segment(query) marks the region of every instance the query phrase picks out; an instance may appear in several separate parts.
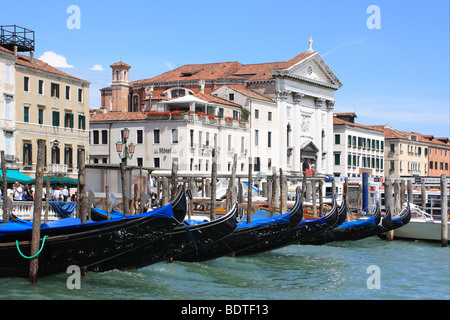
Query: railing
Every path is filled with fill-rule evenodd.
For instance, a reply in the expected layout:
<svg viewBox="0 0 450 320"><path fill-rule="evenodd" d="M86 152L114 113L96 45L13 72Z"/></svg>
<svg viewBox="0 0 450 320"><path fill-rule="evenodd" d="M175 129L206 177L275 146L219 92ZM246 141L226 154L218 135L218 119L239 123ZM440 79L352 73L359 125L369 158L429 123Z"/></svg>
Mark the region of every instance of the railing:
<svg viewBox="0 0 450 320"><path fill-rule="evenodd" d="M17 217L24 220L32 221L33 219L34 205L34 201L13 201L12 204L13 209L12 213ZM49 221L59 220L59 216L51 205L49 205L49 209L48 216ZM42 222L44 221L45 211L46 206L44 202L43 204L41 220ZM3 215L3 201L0 201L0 220ZM75 217L75 212L74 215Z"/></svg>
<svg viewBox="0 0 450 320"><path fill-rule="evenodd" d="M68 165L64 164L47 164L48 171L55 174L66 174L68 171Z"/></svg>

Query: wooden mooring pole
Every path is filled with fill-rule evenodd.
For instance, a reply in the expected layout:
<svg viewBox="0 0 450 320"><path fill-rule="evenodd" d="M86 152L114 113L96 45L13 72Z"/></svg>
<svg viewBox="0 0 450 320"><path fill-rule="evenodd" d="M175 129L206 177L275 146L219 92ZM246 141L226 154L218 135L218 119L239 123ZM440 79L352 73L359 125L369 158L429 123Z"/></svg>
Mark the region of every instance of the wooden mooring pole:
<svg viewBox="0 0 450 320"><path fill-rule="evenodd" d="M124 217L130 215L130 207L128 181L126 171L126 164L123 162L121 162L120 165L121 176L122 190L123 210Z"/></svg>
<svg viewBox="0 0 450 320"><path fill-rule="evenodd" d="M49 175L47 175L46 184L45 204L45 208L44 223L47 223L48 221L49 210L50 192L50 180L51 180Z"/></svg>
<svg viewBox="0 0 450 320"><path fill-rule="evenodd" d="M172 182L171 196L170 198L172 202L175 198L177 193L178 181L178 167L177 163L172 163L172 169L171 176Z"/></svg>
<svg viewBox="0 0 450 320"><path fill-rule="evenodd" d="M107 215L107 220L110 220L111 218L111 206L110 197L109 186L105 186L105 201L106 199L105 203Z"/></svg>
<svg viewBox="0 0 450 320"><path fill-rule="evenodd" d="M1 151L1 167L3 180L1 189L2 193L3 201L3 215L2 219L4 224L6 224L8 220L7 207L7 203L6 199L7 195L7 179L6 166L5 151Z"/></svg>
<svg viewBox="0 0 450 320"><path fill-rule="evenodd" d="M210 216L210 220L212 221L216 219L216 194L217 174L217 158L216 149L213 149L212 154L212 161L211 182L211 195Z"/></svg>
<svg viewBox="0 0 450 320"><path fill-rule="evenodd" d="M445 175L441 175L440 179L441 199L441 246L443 247L447 247L448 245L448 207L447 180Z"/></svg>
<svg viewBox="0 0 450 320"><path fill-rule="evenodd" d="M272 170L272 179L271 196L270 205L269 218L272 218L275 212L276 203L276 199L277 181L277 171L275 167L273 167Z"/></svg>
<svg viewBox="0 0 450 320"><path fill-rule="evenodd" d="M392 208L392 203L393 205L392 196L392 185L391 180L389 176L386 176L384 185L385 191L385 211L387 213L389 209L393 215ZM391 241L395 240L394 239L394 234L393 230L387 232L386 236L386 240Z"/></svg>
<svg viewBox="0 0 450 320"><path fill-rule="evenodd" d="M80 218L82 224L86 223L87 221L87 198L86 191L85 168L85 152L82 148L80 151L78 174L78 179L79 187L80 191L78 196L79 206L79 220Z"/></svg>
<svg viewBox="0 0 450 320"><path fill-rule="evenodd" d="M30 253L32 257L38 253L40 245L40 231L41 225L43 184L44 169L45 153L45 140L39 138L38 143L38 149L36 171L35 194L34 204L33 219L33 223L31 243L31 253ZM38 256L37 256L30 260L29 280L31 285L36 285L38 277L38 262L39 264Z"/></svg>
<svg viewBox="0 0 450 320"><path fill-rule="evenodd" d="M282 168L278 169L280 170L280 214L283 214L287 212L287 181L285 176L284 176Z"/></svg>
<svg viewBox="0 0 450 320"><path fill-rule="evenodd" d="M248 201L247 206L247 223L250 223L251 221L253 211L252 210L252 190L253 182L252 178L253 172L252 158L250 157L249 156L248 179L247 198Z"/></svg>

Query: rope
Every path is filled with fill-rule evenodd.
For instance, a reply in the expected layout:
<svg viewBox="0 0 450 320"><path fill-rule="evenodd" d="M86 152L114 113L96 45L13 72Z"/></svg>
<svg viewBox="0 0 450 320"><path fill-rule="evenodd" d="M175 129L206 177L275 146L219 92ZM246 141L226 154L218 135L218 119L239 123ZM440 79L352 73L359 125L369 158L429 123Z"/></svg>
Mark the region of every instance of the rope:
<svg viewBox="0 0 450 320"><path fill-rule="evenodd" d="M41 248L38 252L38 253L33 256L29 257L24 255L21 251L19 247L19 244L17 239L16 241L16 246L19 253L23 258L28 259L33 259L37 257L40 254L44 247L45 241L48 236L44 236L43 241Z"/></svg>

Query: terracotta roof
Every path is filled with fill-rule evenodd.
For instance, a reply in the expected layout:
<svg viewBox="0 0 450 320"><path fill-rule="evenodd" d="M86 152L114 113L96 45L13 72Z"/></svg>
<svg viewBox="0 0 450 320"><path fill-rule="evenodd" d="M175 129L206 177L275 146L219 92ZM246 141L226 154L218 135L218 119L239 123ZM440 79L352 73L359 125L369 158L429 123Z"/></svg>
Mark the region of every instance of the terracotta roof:
<svg viewBox="0 0 450 320"><path fill-rule="evenodd" d="M2 51L6 53L8 53L14 55L14 52L11 51L1 46L0 47L0 51Z"/></svg>
<svg viewBox="0 0 450 320"><path fill-rule="evenodd" d="M274 100L267 97L257 92L250 89L248 89L246 85L225 85L220 87L227 87L232 89L250 98L262 100L267 101L274 102Z"/></svg>
<svg viewBox="0 0 450 320"><path fill-rule="evenodd" d="M130 68L132 67L127 64L121 61L116 63L115 63L110 66L111 67L119 66L123 66L129 68Z"/></svg>
<svg viewBox="0 0 450 320"><path fill-rule="evenodd" d="M368 126L356 123L349 122L336 117L333 117L333 125L347 125L349 126L361 128L374 131L382 132L382 131L372 128L372 126Z"/></svg>
<svg viewBox="0 0 450 320"><path fill-rule="evenodd" d="M221 104L242 108L242 106L240 105L221 98L208 94L197 93L197 94L192 95L204 101L212 103L216 103Z"/></svg>
<svg viewBox="0 0 450 320"><path fill-rule="evenodd" d="M391 128L386 128L384 129L385 135L385 140L388 139L396 139L409 140L406 134L404 134L398 131Z"/></svg>
<svg viewBox="0 0 450 320"><path fill-rule="evenodd" d="M77 80L86 82L90 83L86 80L85 80L75 77L60 70L48 64L41 60L35 58L33 59L33 63L30 62L30 57L24 55L18 54L16 61L16 65L18 65L28 67L37 70L66 77Z"/></svg>
<svg viewBox="0 0 450 320"><path fill-rule="evenodd" d="M200 80L219 79L223 79L237 70L243 65L237 62L226 62L222 63L200 64L185 65L150 79L145 79L136 81L131 83L133 85L141 83L153 82L165 82L189 80Z"/></svg>
<svg viewBox="0 0 450 320"><path fill-rule="evenodd" d="M233 79L254 80L267 80L272 78L271 70L280 69L286 69L296 64L314 54L316 52L305 53L307 52L298 55L290 60L283 62L264 63L243 65L238 62L228 62L204 64L199 64L185 65L150 79L139 80L131 83L133 85L143 83L168 82L187 80Z"/></svg>
<svg viewBox="0 0 450 320"><path fill-rule="evenodd" d="M93 114L89 117L91 122L112 121L119 121L140 120L146 120L148 117L145 113L141 112L110 112L104 113L101 112Z"/></svg>

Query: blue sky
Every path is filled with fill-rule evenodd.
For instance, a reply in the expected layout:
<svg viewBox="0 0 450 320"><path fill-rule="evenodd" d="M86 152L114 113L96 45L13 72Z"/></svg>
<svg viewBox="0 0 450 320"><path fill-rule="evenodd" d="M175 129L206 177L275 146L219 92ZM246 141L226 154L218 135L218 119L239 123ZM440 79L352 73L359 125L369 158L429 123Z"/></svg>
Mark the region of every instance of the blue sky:
<svg viewBox="0 0 450 320"><path fill-rule="evenodd" d="M289 0L165 1L141 0L119 1L50 0L34 1L23 0L19 2L3 2L0 6L0 24L15 24L36 30L36 57L53 52L71 67L62 70L91 82L91 107L96 108L100 105L99 89L109 85L111 80L110 64L121 60L131 65L130 80L150 78L184 64L238 61L243 64L285 61L308 49L308 37L313 36L313 47L323 58L344 85L336 94L336 112L357 112L359 124L389 124L396 129L450 137L449 72L449 0L420 1L350 0L311 1ZM67 21L71 16L66 10L71 4L80 7L81 28L72 30L67 27ZM369 29L366 22L373 15L366 10L372 4L380 9L380 29Z"/></svg>

